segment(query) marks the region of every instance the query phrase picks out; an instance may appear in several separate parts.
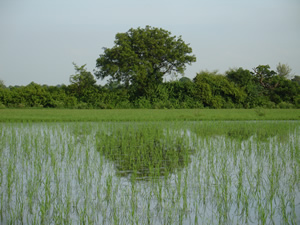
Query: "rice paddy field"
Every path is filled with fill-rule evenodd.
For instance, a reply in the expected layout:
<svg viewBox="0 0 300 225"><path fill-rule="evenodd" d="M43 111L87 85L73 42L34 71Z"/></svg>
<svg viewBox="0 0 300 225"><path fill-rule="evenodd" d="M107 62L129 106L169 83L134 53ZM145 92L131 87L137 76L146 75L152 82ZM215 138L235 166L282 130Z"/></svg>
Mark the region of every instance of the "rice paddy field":
<svg viewBox="0 0 300 225"><path fill-rule="evenodd" d="M0 224L300 224L300 121L296 120L194 121L153 121L133 121L21 122L0 122Z"/></svg>
<svg viewBox="0 0 300 225"><path fill-rule="evenodd" d="M0 122L76 122L115 121L192 121L215 120L296 120L300 120L300 109L267 109L263 108L247 109L116 109L112 110L84 109L30 109L0 109Z"/></svg>

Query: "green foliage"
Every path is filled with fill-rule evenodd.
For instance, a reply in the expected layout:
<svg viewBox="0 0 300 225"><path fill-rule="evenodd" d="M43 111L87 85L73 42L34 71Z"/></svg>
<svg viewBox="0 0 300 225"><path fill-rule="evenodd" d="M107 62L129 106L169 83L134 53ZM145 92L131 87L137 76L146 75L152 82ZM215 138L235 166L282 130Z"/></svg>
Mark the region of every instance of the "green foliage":
<svg viewBox="0 0 300 225"><path fill-rule="evenodd" d="M33 82L23 88L21 94L20 92L22 101L19 103L23 103L27 106L32 107L42 107L45 105L47 105L50 98L49 94L45 89L45 88Z"/></svg>
<svg viewBox="0 0 300 225"><path fill-rule="evenodd" d="M298 84L299 86L300 84L300 76L296 76L298 75L294 76L294 78L290 81L292 81Z"/></svg>
<svg viewBox="0 0 300 225"><path fill-rule="evenodd" d="M300 107L300 95L299 95L295 97L294 100L295 107L299 109Z"/></svg>
<svg viewBox="0 0 300 225"><path fill-rule="evenodd" d="M277 87L278 86L278 82L273 78L277 78L275 77L278 76L276 72L272 70L270 70L270 66L268 65L260 65L255 68L253 68L255 79L259 84L267 90L273 89Z"/></svg>
<svg viewBox="0 0 300 225"><path fill-rule="evenodd" d="M196 60L195 56L191 55L192 50L188 45L184 43L181 37L171 36L171 33L165 30L148 26L144 28L131 29L125 33L118 33L116 36L115 45L112 49L104 48L104 53L97 60L96 68L100 69L96 72L96 77L103 79L110 76L112 81L116 81L124 83L127 88L131 84L137 96L150 96L156 86L163 82L163 77L165 74L178 73L183 73L186 64L190 64Z"/></svg>
<svg viewBox="0 0 300 225"><path fill-rule="evenodd" d="M244 87L252 83L253 83L253 78L254 78L252 74L249 70L246 70L240 67L241 68L235 69L231 69L225 72L227 78L231 81L237 84L241 87Z"/></svg>
<svg viewBox="0 0 300 225"><path fill-rule="evenodd" d="M293 103L295 99L296 96L300 95L300 86L296 83L281 76L278 76L274 77L274 82L278 83L278 86L275 88L270 90L269 95L271 100L277 104L278 104L281 102L288 102Z"/></svg>
<svg viewBox="0 0 300 225"><path fill-rule="evenodd" d="M0 79L0 89L2 89L6 88L6 87L3 80Z"/></svg>
<svg viewBox="0 0 300 225"><path fill-rule="evenodd" d="M291 73L292 69L290 68L288 64L283 64L279 63L276 68L277 70L277 74L282 77L287 78L288 78Z"/></svg>
<svg viewBox="0 0 300 225"><path fill-rule="evenodd" d="M0 103L0 109L5 109L6 108L4 104L1 102Z"/></svg>
<svg viewBox="0 0 300 225"><path fill-rule="evenodd" d="M240 67L241 68L235 69L231 69L225 72L226 76L230 81L231 81L235 83L246 93L246 97L244 101L243 106L245 108L251 108L264 105L267 100L269 99L264 96L264 88L259 84L255 78L254 73L251 72Z"/></svg>
<svg viewBox="0 0 300 225"><path fill-rule="evenodd" d="M294 108L295 106L293 104L286 102L281 102L278 104L279 108L286 109Z"/></svg>
<svg viewBox="0 0 300 225"><path fill-rule="evenodd" d="M171 102L173 108L203 108L203 104L196 99L194 95L195 91L195 84L189 79L184 77L178 81L172 81L164 84L169 94L169 102Z"/></svg>
<svg viewBox="0 0 300 225"><path fill-rule="evenodd" d="M184 83L192 83L192 82L189 78L185 77L183 77L179 79L179 82Z"/></svg>
<svg viewBox="0 0 300 225"><path fill-rule="evenodd" d="M151 108L151 105L150 100L145 97L141 97L139 98L136 100L135 100L134 104L136 108Z"/></svg>
<svg viewBox="0 0 300 225"><path fill-rule="evenodd" d="M230 81L224 76L217 74L217 72L201 71L203 72L198 73L194 79L194 82L196 86L195 96L206 106L214 108L222 108L231 107L235 104L242 104L246 96L243 90L239 88L236 84Z"/></svg>
<svg viewBox="0 0 300 225"><path fill-rule="evenodd" d="M74 62L73 64L76 72L75 75L71 75L70 77L70 81L71 85L68 87L69 91L70 92L76 96L78 100L86 102L90 101L91 95L96 92L96 88L95 87L96 81L91 73L86 70L85 67L87 65L77 66Z"/></svg>
<svg viewBox="0 0 300 225"><path fill-rule="evenodd" d="M240 86L246 92L247 96L245 100L244 107L246 108L259 107L276 108L278 103L279 104L282 102L287 102L291 104L295 104L295 100L298 95L300 90L298 85L287 78L290 74L291 70L288 65L279 63L277 67L277 74L275 71L271 70L269 65L260 65L252 70L255 72L251 72L247 70L243 70L242 68L236 69L232 69L226 72L227 78L231 80Z"/></svg>
<svg viewBox="0 0 300 225"><path fill-rule="evenodd" d="M12 99L12 96L10 90L5 88L0 88L0 102L5 105L7 106L11 103Z"/></svg>

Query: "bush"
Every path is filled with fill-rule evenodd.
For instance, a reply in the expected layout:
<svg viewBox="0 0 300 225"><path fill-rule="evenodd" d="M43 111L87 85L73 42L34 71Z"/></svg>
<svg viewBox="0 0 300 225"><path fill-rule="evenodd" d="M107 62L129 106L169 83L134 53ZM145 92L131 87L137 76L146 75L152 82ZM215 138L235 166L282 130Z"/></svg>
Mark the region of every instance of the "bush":
<svg viewBox="0 0 300 225"><path fill-rule="evenodd" d="M45 107L41 104L34 104L36 105L32 106L32 108L35 108L40 109Z"/></svg>
<svg viewBox="0 0 300 225"><path fill-rule="evenodd" d="M223 108L225 101L222 97L223 96L218 95L216 96L215 96L212 98L210 107L217 109L222 108Z"/></svg>
<svg viewBox="0 0 300 225"><path fill-rule="evenodd" d="M107 105L103 102L96 102L95 104L95 108L100 109L107 109Z"/></svg>
<svg viewBox="0 0 300 225"><path fill-rule="evenodd" d="M77 101L76 97L72 96L68 96L65 100L65 107L68 108L76 108L77 106Z"/></svg>
<svg viewBox="0 0 300 225"><path fill-rule="evenodd" d="M83 102L79 102L76 106L77 109L88 109L89 107L87 103Z"/></svg>
<svg viewBox="0 0 300 225"><path fill-rule="evenodd" d="M153 108L150 106L152 106L150 102L147 98L143 97L141 97L135 101L134 104L136 108L150 108L148 109Z"/></svg>
<svg viewBox="0 0 300 225"><path fill-rule="evenodd" d="M235 108L235 107L234 103L230 100L229 100L225 102L224 103L222 108L229 109Z"/></svg>
<svg viewBox="0 0 300 225"><path fill-rule="evenodd" d="M265 108L272 109L277 108L275 103L271 101L266 101L263 106Z"/></svg>
<svg viewBox="0 0 300 225"><path fill-rule="evenodd" d="M295 108L295 106L291 103L285 102L281 102L278 104L279 108L284 109L288 109Z"/></svg>
<svg viewBox="0 0 300 225"><path fill-rule="evenodd" d="M123 109L128 109L132 108L132 105L129 100L124 100L120 102L116 105L116 108Z"/></svg>
<svg viewBox="0 0 300 225"><path fill-rule="evenodd" d="M2 109L6 108L4 104L1 102L0 103L0 109Z"/></svg>
<svg viewBox="0 0 300 225"><path fill-rule="evenodd" d="M300 108L300 96L297 96L294 101L295 106L296 108Z"/></svg>
<svg viewBox="0 0 300 225"><path fill-rule="evenodd" d="M20 104L16 104L16 108L25 108L27 106L23 103L18 103Z"/></svg>
<svg viewBox="0 0 300 225"><path fill-rule="evenodd" d="M157 109L171 109L175 107L173 105L172 102L168 101L157 100L159 101L154 102L152 106L152 108Z"/></svg>
<svg viewBox="0 0 300 225"><path fill-rule="evenodd" d="M64 108L65 105L64 102L57 100L52 100L51 102L51 106L55 108Z"/></svg>

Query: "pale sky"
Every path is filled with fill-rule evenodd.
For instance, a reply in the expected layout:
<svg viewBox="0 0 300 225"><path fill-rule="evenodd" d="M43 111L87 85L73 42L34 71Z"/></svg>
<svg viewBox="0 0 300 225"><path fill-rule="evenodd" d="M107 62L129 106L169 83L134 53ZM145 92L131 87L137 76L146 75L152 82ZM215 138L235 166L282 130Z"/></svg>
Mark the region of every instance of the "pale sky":
<svg viewBox="0 0 300 225"><path fill-rule="evenodd" d="M73 62L80 66L86 64L89 71L94 72L96 60L103 51L102 47L113 48L116 33L126 32L131 28L144 27L148 25L161 28L170 31L172 35L181 36L185 43L189 43L198 61L185 70L185 77L193 78L202 70L218 70L223 73L230 68L241 67L250 70L256 66L269 64L274 71L279 62L288 64L292 69L293 74L300 75L300 0L168 0L0 0L0 79L4 81L5 85L26 85L32 82L51 85L63 84L69 84L69 78L74 72ZM99 80L98 84L105 84Z"/></svg>

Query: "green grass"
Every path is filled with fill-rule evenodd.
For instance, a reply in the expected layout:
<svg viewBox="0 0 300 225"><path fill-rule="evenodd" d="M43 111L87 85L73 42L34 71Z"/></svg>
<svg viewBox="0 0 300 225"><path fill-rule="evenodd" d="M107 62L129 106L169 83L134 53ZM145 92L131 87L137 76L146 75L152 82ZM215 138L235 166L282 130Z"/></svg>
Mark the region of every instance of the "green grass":
<svg viewBox="0 0 300 225"><path fill-rule="evenodd" d="M0 109L0 122L56 122L87 121L190 121L213 120L300 120L300 109L166 109L162 110L150 109L126 109L104 110L100 110L84 109L80 110L76 109Z"/></svg>

